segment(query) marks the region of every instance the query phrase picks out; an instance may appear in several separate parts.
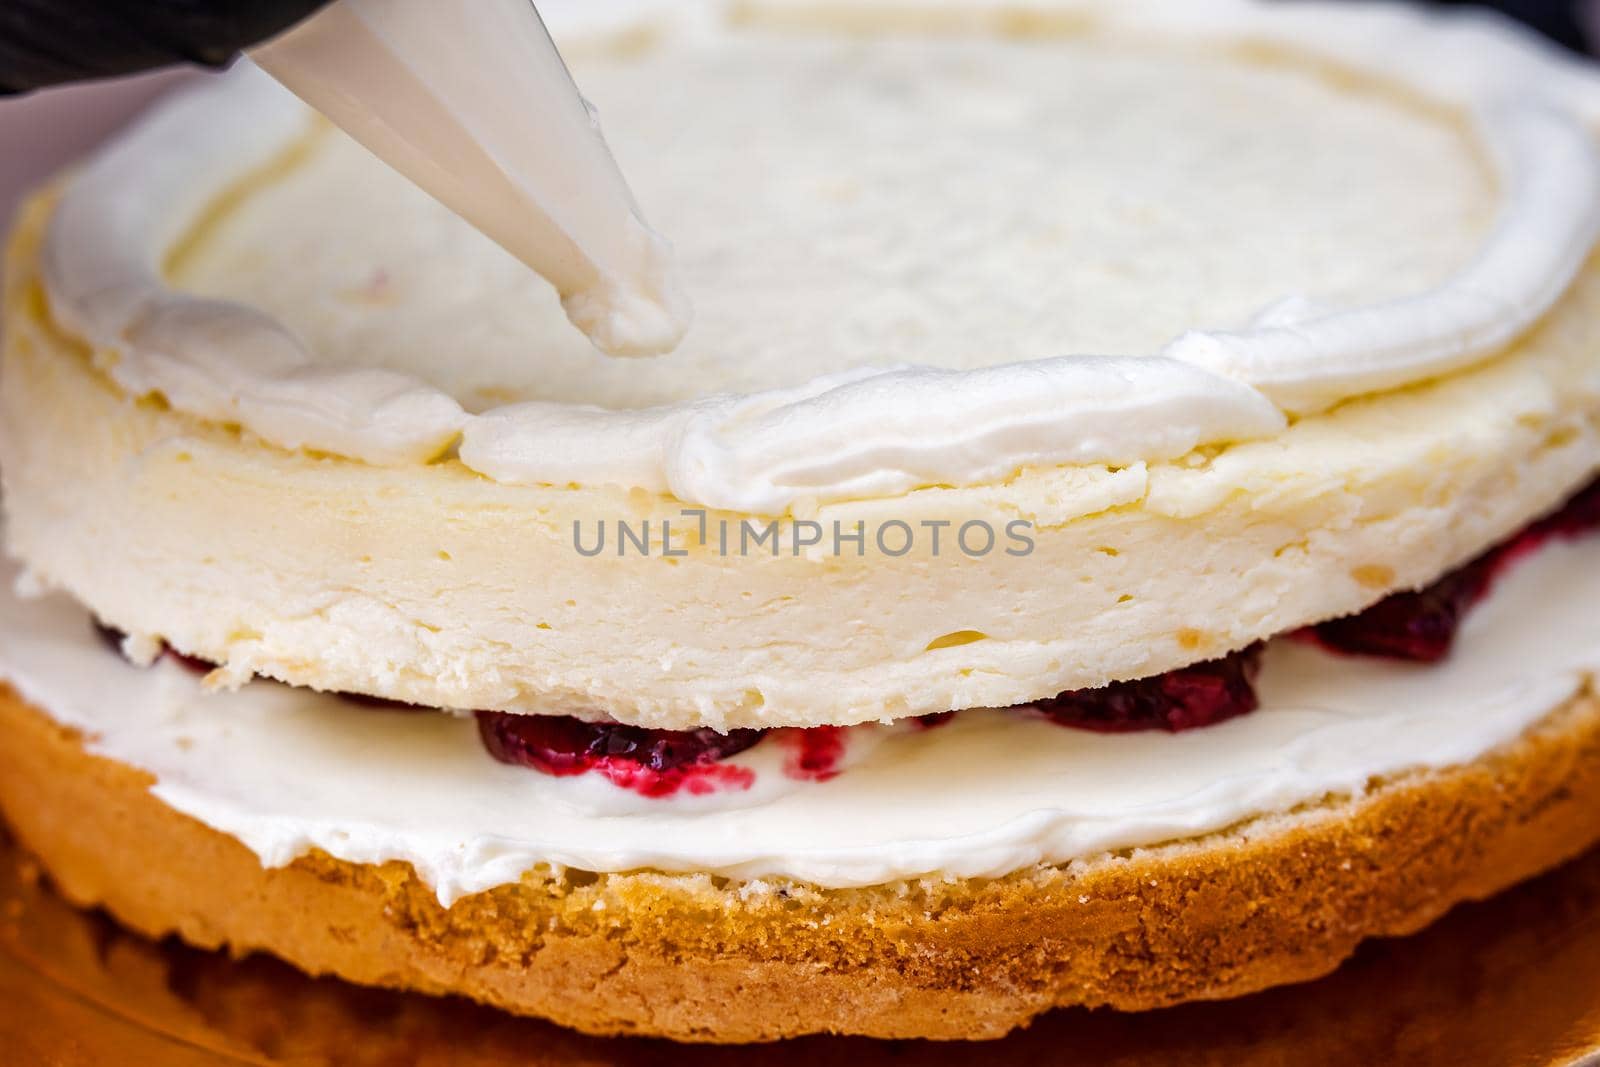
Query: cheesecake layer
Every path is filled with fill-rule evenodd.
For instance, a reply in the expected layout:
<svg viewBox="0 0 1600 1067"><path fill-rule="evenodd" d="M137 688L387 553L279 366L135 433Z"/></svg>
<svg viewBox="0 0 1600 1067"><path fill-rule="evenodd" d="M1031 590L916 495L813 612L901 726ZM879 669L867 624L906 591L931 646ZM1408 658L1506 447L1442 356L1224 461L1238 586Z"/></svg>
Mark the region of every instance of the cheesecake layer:
<svg viewBox="0 0 1600 1067"><path fill-rule="evenodd" d="M673 499L616 489L499 486L452 463L393 469L289 452L119 392L48 319L33 267L39 226L50 208L37 202L15 241L9 280L0 444L10 521L7 540L37 583L65 588L109 624L225 665L221 681L267 675L299 685L368 693L444 707L572 714L671 728L845 724L983 706L1005 706L1177 667L1370 604L1395 589L1422 585L1548 510L1595 472L1600 401L1600 274L1586 274L1544 326L1508 357L1466 375L1301 421L1276 439L1170 464L1031 470L999 486L921 490L893 500L824 506L812 513L819 530L862 528L871 552L796 547L796 521L784 521L775 540L738 552L741 516L710 512L708 523L732 522L730 549L691 539L698 521ZM950 543L961 525L977 519L998 533L992 551L974 558ZM654 530L650 555L618 546L618 520ZM919 538L904 556L877 552L876 532L899 538L898 522ZM1004 530L1022 519L1032 551L1008 555ZM659 542L665 522L676 530L672 557ZM594 540L604 523L607 550L588 556Z"/></svg>
<svg viewBox="0 0 1600 1067"><path fill-rule="evenodd" d="M608 113L615 147L687 263L702 319L678 354L621 369L574 341L554 295L497 249L250 74L156 116L29 215L13 244L0 436L13 551L39 583L64 588L113 626L219 663L232 684L256 675L452 708L559 713L670 728L844 724L1023 702L1198 662L1426 583L1559 502L1600 464L1600 275L1584 259L1591 75L1493 22L1431 20L1397 10L1211 5L1051 5L1015 26L980 5L764 6L742 22L713 21L573 49L575 68ZM1309 339L1299 378L1280 376L1283 332ZM787 101L796 136L753 135ZM1345 387L1373 392L1308 415ZM1109 99L1128 112L1126 123L1098 122ZM700 116L673 139L671 114ZM644 83L677 87L641 104Z"/></svg>

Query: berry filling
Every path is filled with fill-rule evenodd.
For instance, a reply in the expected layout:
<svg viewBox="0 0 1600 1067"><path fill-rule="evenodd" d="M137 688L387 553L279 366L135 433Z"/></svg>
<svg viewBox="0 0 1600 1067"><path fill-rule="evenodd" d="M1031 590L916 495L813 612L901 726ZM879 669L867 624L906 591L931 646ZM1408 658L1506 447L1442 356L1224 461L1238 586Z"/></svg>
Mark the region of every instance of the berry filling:
<svg viewBox="0 0 1600 1067"><path fill-rule="evenodd" d="M783 772L790 778L805 781L826 781L838 775L846 746L846 728L835 726L820 726L812 728L784 730L783 734L791 741L792 748Z"/></svg>
<svg viewBox="0 0 1600 1067"><path fill-rule="evenodd" d="M480 735L489 754L503 763L530 767L555 776L570 776L596 770L614 783L646 796L661 797L684 791L696 795L729 788L749 788L754 775L746 768L719 766L717 762L747 749L762 739L764 731L745 728L722 734L710 729L682 731L657 730L620 724L587 722L567 716L525 715L483 711L476 713Z"/></svg>
<svg viewBox="0 0 1600 1067"><path fill-rule="evenodd" d="M1584 488L1556 511L1421 590L1393 594L1360 613L1305 628L1293 636L1315 642L1331 651L1429 663L1441 661L1450 653L1456 635L1469 610L1489 593L1495 581L1519 560L1554 538L1570 539L1593 531L1600 523L1600 480Z"/></svg>
<svg viewBox="0 0 1600 1067"><path fill-rule="evenodd" d="M1263 644L1259 642L1227 656L1147 678L1113 683L1100 688L1069 691L1033 705L1039 714L1060 725L1099 732L1124 732L1158 729L1174 732L1211 725L1255 709L1259 705L1254 683L1259 670Z"/></svg>
<svg viewBox="0 0 1600 1067"><path fill-rule="evenodd" d="M1469 609L1488 592L1499 564L1492 552L1452 571L1422 590L1394 594L1358 614L1321 623L1297 632L1296 638L1311 640L1330 651L1430 663L1440 661L1448 655L1457 632Z"/></svg>

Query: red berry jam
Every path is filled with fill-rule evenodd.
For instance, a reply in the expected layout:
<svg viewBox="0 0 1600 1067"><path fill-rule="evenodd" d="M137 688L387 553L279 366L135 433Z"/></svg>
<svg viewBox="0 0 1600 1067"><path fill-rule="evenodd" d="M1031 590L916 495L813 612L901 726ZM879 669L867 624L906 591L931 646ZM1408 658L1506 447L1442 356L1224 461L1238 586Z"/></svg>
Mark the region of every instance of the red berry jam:
<svg viewBox="0 0 1600 1067"><path fill-rule="evenodd" d="M1230 655L1144 679L1118 682L1101 688L1070 691L1033 705L1041 715L1060 725L1100 732L1126 732L1157 729L1175 732L1211 725L1250 711L1259 705L1254 683L1259 670L1263 644L1259 642Z"/></svg>
<svg viewBox="0 0 1600 1067"><path fill-rule="evenodd" d="M847 728L835 726L820 726L810 728L779 731L792 748L783 770L788 777L799 780L820 782L829 780L841 773L839 765L845 753Z"/></svg>
<svg viewBox="0 0 1600 1067"><path fill-rule="evenodd" d="M658 797L683 792L702 794L719 790L748 788L754 777L747 768L719 766L717 762L749 748L762 739L763 731L744 729L722 734L710 729L682 731L657 730L614 723L593 723L566 716L526 715L481 711L476 714L481 738L490 754L503 763L530 767L558 777L597 771L616 784L647 796Z"/></svg>
<svg viewBox="0 0 1600 1067"><path fill-rule="evenodd" d="M1449 573L1423 590L1393 594L1359 614L1316 624L1300 634L1333 651L1421 662L1436 662L1448 656L1456 634L1469 609L1486 594L1494 578L1497 562L1491 553Z"/></svg>
<svg viewBox="0 0 1600 1067"><path fill-rule="evenodd" d="M1440 661L1450 653L1456 635L1469 610L1489 593L1494 583L1512 564L1554 538L1571 538L1592 532L1600 523L1600 480L1587 486L1556 511L1421 590L1393 594L1360 613L1315 625L1295 634L1334 651L1429 663Z"/></svg>

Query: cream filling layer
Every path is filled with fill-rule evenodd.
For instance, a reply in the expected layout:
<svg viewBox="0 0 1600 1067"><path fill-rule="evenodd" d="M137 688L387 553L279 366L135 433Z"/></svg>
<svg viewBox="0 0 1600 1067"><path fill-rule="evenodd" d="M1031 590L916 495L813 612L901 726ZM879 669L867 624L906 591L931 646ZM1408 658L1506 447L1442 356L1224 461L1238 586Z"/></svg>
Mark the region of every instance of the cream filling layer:
<svg viewBox="0 0 1600 1067"><path fill-rule="evenodd" d="M1600 538L1550 544L1514 568L1468 618L1449 661L1428 667L1335 656L1289 641L1270 646L1260 678L1261 709L1213 727L1185 733L1096 734L1063 728L1016 711L968 711L940 729L869 726L852 729L844 772L827 782L798 781L782 773L790 751L777 735L732 761L755 773L749 790L647 800L591 774L561 779L497 763L484 752L471 720L428 712L375 710L311 691L256 681L235 692L206 692L193 674L167 661L140 670L111 653L92 632L85 611L63 596L31 601L0 596L0 676L57 721L84 731L92 751L149 771L162 801L249 846L267 866L282 865L313 848L356 863L409 861L445 903L506 882L541 863L604 872L644 869L800 879L828 887L862 886L921 876L991 877L1030 866L1188 838L1333 795L1360 795L1377 776L1462 764L1514 739L1591 684L1600 663Z"/></svg>
<svg viewBox="0 0 1600 1067"><path fill-rule="evenodd" d="M1497 224L1472 262L1431 290L1350 309L1320 311L1300 302L1278 303L1251 329L1185 333L1156 355L1132 360L1073 355L957 372L918 366L863 367L793 387L630 411L536 401L469 415L454 398L401 373L327 365L280 325L248 308L176 294L162 282L163 258L227 188L281 156L307 128L304 111L251 70L240 71L224 89L173 103L97 158L71 183L46 242L45 279L55 316L91 343L119 385L138 396L158 391L178 409L210 419L240 423L276 445L312 448L379 464L423 462L458 442L463 463L510 484L614 484L670 493L682 500L740 511L777 514L801 501L894 495L919 486L982 484L1029 465L1159 462L1207 444L1271 436L1291 414L1322 409L1343 398L1433 378L1488 358L1522 335L1562 296L1600 233L1600 158L1589 125L1600 113L1594 76L1506 28L1481 20L1438 20L1408 11L1309 4L1292 9L1226 0L1181 5L1059 1L1034 5L1041 13L1089 18L1096 26L1223 46L1267 42L1303 64L1341 64L1471 114L1503 193ZM802 18L829 27L878 16L910 29L954 13L981 23L993 5L930 2L862 5L766 4L743 10L745 22ZM693 23L686 40L720 40L722 5L706 2L669 16L656 5L630 5L656 20ZM601 4L592 19L575 6L549 5L553 24L625 23L614 8Z"/></svg>

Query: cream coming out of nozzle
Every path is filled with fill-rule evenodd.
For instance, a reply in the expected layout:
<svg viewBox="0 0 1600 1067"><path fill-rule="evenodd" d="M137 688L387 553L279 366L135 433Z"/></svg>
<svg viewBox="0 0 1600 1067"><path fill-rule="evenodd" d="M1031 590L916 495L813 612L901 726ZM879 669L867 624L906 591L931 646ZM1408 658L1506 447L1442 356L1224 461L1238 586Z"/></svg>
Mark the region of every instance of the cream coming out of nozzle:
<svg viewBox="0 0 1600 1067"><path fill-rule="evenodd" d="M688 328L690 312L668 243L645 224L609 149L530 0L478 0L468 19L453 5L430 0L341 0L251 53L257 63L368 149L511 252L557 288L570 321L607 355L656 355L673 350Z"/></svg>

